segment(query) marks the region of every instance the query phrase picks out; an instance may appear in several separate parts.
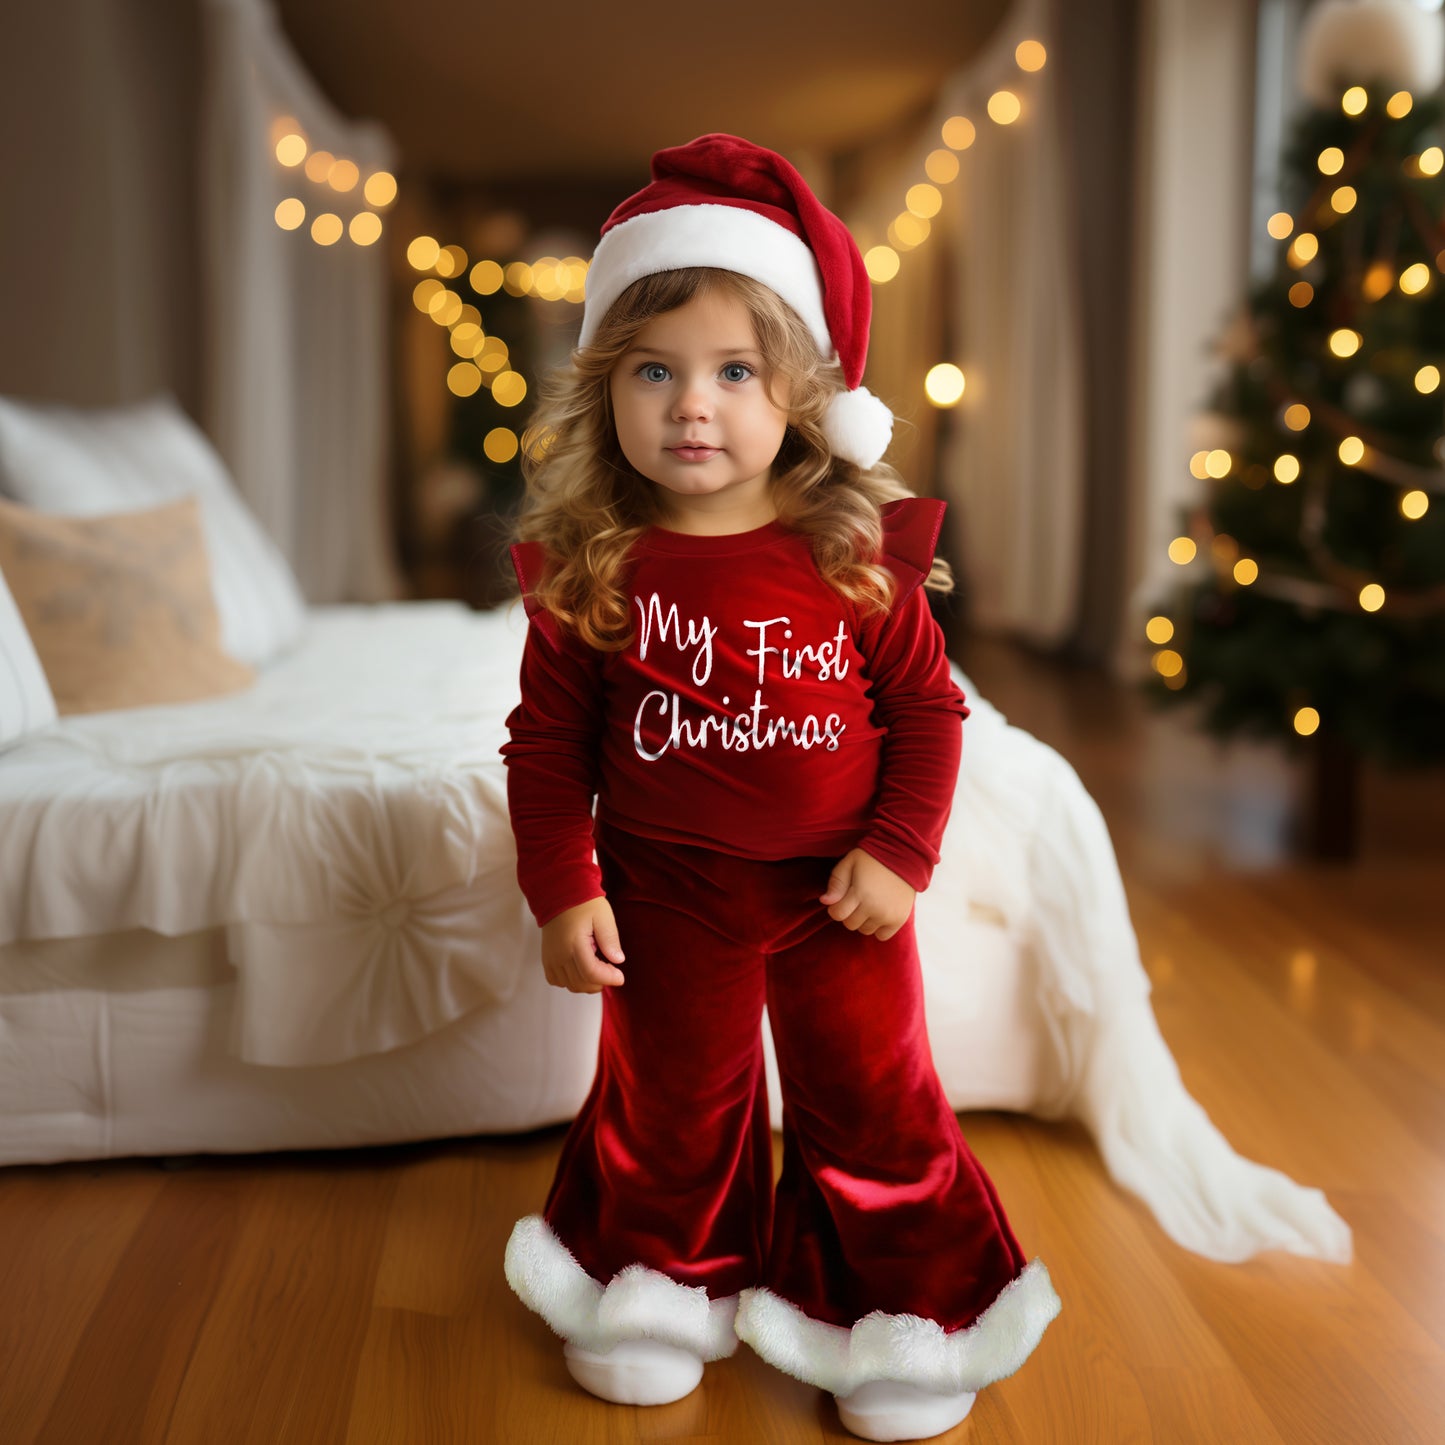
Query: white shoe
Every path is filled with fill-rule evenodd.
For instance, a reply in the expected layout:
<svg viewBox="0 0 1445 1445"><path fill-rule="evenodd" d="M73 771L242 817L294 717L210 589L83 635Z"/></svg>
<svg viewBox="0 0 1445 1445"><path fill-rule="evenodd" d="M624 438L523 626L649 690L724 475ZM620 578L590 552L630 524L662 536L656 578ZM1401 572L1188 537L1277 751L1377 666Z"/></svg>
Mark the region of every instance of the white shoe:
<svg viewBox="0 0 1445 1445"><path fill-rule="evenodd" d="M847 1395L835 1397L841 1422L853 1434L867 1440L887 1442L921 1440L941 1434L961 1422L969 1414L975 1399L975 1392L940 1394L898 1381L876 1380L867 1382Z"/></svg>
<svg viewBox="0 0 1445 1445"><path fill-rule="evenodd" d="M638 1405L665 1404L682 1398L694 1390L702 1378L704 1362L700 1356L688 1350L646 1338L623 1340L604 1353L589 1351L569 1342L564 1345L564 1356L569 1373L585 1389L597 1397L616 1403Z"/></svg>

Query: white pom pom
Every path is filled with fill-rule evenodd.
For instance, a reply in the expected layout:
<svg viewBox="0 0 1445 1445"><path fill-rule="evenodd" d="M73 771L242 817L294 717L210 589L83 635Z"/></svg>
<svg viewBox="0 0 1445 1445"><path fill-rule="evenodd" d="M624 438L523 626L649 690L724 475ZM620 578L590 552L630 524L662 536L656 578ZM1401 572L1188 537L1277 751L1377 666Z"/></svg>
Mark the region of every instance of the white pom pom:
<svg viewBox="0 0 1445 1445"><path fill-rule="evenodd" d="M863 386L854 390L835 394L823 419L823 432L833 453L865 469L874 465L881 459L891 439L894 418L888 407Z"/></svg>
<svg viewBox="0 0 1445 1445"><path fill-rule="evenodd" d="M1440 86L1445 58L1445 32L1440 15L1425 12L1410 0L1321 0L1305 19L1298 50L1299 81L1302 92L1319 107L1336 107L1348 85L1377 83L1425 96Z"/></svg>

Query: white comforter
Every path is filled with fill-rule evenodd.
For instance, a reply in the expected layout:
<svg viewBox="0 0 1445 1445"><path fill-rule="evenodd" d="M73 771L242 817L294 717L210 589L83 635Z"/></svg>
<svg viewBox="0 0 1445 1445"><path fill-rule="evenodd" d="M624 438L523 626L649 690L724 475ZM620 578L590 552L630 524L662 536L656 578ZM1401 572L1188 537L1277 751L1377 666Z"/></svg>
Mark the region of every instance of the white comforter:
<svg viewBox="0 0 1445 1445"><path fill-rule="evenodd" d="M519 608L481 615L445 602L313 609L300 646L268 667L250 691L209 702L70 718L0 755L0 940L77 937L142 926L171 936L224 924L237 977L235 1055L256 1064L329 1064L417 1041L474 1009L505 1001L536 958L536 935L517 887L499 748L514 695L524 627ZM946 1049L949 1019L966 1020L978 995L953 943L965 918L989 917L1009 933L1035 970L1042 1065L1030 1110L1046 1117L1077 1116L1091 1129L1114 1178L1146 1201L1173 1239L1214 1259L1241 1260L1266 1247L1346 1261L1351 1233L1318 1192L1237 1156L1186 1091L1157 1025L1103 818L1065 760L992 710L958 674L973 709L944 860L917 909L935 1055Z"/></svg>

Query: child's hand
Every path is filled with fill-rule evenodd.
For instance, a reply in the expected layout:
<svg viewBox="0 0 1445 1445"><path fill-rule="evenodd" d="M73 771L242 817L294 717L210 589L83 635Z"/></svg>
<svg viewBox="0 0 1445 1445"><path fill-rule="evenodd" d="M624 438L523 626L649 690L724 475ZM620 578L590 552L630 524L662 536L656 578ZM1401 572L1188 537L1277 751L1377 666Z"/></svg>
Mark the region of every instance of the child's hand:
<svg viewBox="0 0 1445 1445"><path fill-rule="evenodd" d="M557 914L542 927L542 956L545 975L549 984L580 993L597 993L605 987L624 984L624 974L609 959L621 964L624 958L612 909L604 895Z"/></svg>
<svg viewBox="0 0 1445 1445"><path fill-rule="evenodd" d="M855 848L842 858L830 874L827 890L820 898L831 917L848 928L887 941L905 924L914 907L915 890L902 878L863 850Z"/></svg>

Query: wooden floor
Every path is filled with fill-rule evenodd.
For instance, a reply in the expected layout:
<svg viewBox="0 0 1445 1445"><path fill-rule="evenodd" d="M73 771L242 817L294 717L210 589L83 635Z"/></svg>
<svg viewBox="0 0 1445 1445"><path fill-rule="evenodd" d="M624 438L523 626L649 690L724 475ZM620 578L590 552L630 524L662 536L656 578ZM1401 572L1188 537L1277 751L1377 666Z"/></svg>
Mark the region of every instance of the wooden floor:
<svg viewBox="0 0 1445 1445"><path fill-rule="evenodd" d="M995 644L973 644L965 660L982 696L1068 756L1100 803L1116 842L1159 1020L1188 1087L1239 1151L1322 1189L1355 1230L1357 1261L1345 1268L1272 1253L1235 1267L1207 1262L1172 1244L1142 1206L1114 1185L1082 1128L1002 1114L965 1114L967 1138L995 1181L1026 1251L1045 1257L1065 1307L1021 1372L987 1389L949 1442L1355 1445L1445 1442L1445 779L1367 780L1364 855L1355 866L1299 864L1288 856L1292 777L1269 752L1216 753L1175 718L1148 717L1130 694L1090 674L1062 672ZM562 1139L558 1128L530 1135L339 1153L0 1169L0 1445L231 1445L462 1445L683 1441L787 1445L844 1439L828 1397L766 1368L748 1351L709 1367L702 1388L683 1402L646 1411L603 1405L570 1386L555 1338L506 1289L500 1262L513 1219L539 1207Z"/></svg>

